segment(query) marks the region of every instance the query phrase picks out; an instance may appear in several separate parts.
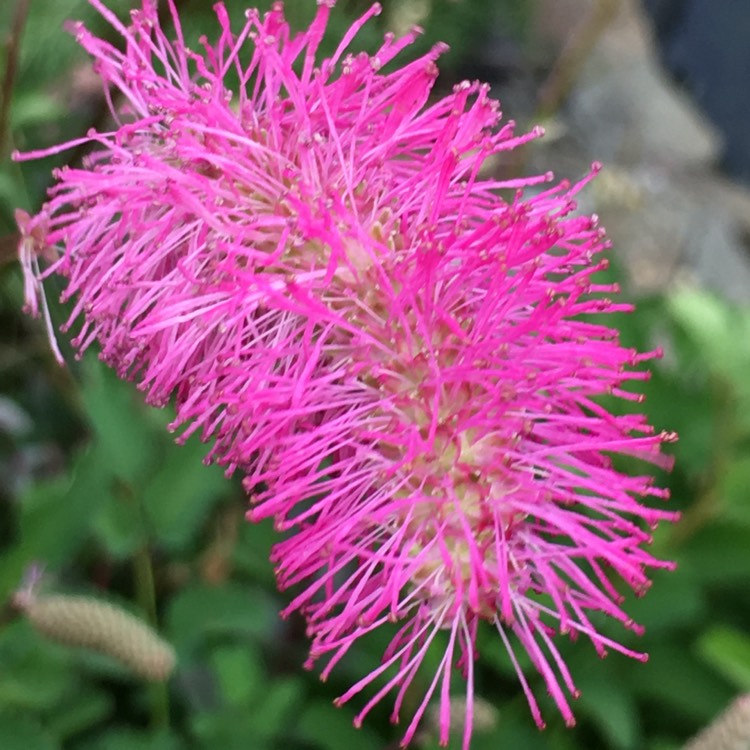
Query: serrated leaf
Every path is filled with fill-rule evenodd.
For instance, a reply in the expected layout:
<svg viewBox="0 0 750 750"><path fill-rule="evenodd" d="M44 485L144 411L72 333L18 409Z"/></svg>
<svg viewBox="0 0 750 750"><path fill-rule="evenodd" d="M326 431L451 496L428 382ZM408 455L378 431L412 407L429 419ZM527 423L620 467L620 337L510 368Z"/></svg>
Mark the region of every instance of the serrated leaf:
<svg viewBox="0 0 750 750"><path fill-rule="evenodd" d="M697 644L697 650L702 659L742 691L750 691L750 635L730 627L721 626L713 628L702 635Z"/></svg>

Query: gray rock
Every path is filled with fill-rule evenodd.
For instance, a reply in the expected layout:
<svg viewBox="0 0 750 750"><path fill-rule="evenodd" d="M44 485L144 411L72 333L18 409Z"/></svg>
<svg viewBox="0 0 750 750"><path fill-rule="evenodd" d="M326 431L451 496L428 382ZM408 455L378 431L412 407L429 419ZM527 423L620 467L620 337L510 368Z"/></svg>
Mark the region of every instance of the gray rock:
<svg viewBox="0 0 750 750"><path fill-rule="evenodd" d="M711 165L719 158L722 144L717 131L689 100L688 96L676 88L660 67L649 28L636 3L631 0L622 0L620 11L600 39L581 74L569 102L570 119L576 129L584 129L586 133L585 143L588 150L602 160L634 165L646 161L676 168Z"/></svg>
<svg viewBox="0 0 750 750"><path fill-rule="evenodd" d="M614 244L614 257L625 269L635 291L657 292L685 279L698 283L743 304L750 301L750 191L719 176L714 167L721 150L720 138L687 95L676 89L659 65L649 27L636 0L619 0L620 11L598 40L576 81L568 100L552 124L555 137L536 143L529 171L555 170L558 174L575 180L592 160L603 161L605 169L581 197L580 210L598 213ZM578 29L592 11L595 3L585 0L563 0L569 14L578 6ZM537 0L542 13L550 0Z"/></svg>

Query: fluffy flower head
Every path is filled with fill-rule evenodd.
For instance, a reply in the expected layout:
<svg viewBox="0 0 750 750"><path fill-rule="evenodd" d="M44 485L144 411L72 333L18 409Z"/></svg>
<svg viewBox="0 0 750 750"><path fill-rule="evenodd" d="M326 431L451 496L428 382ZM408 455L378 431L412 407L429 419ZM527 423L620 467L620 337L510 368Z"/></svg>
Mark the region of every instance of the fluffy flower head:
<svg viewBox="0 0 750 750"><path fill-rule="evenodd" d="M602 654L609 647L640 657L597 632L589 616L599 611L637 630L622 608L613 572L637 592L646 591L648 568L669 566L646 552L651 526L675 516L645 501L667 496L645 476L629 476L612 465L613 454L630 454L664 466L660 445L672 435L655 434L640 415L615 416L600 404L604 393L638 401L624 384L647 376L635 366L653 356L624 348L599 315L629 308L606 297L618 290L594 281L608 245L594 218L575 214L575 196L596 171L577 184L552 184L552 174L500 182L481 172L487 158L517 148L542 133L515 134L482 84L463 82L442 100L429 100L441 47L401 67L388 65L415 37L387 38L375 56L347 52L358 29L380 9L375 5L346 33L330 59L316 59L332 4L322 1L309 29L292 35L278 3L264 17L252 10L235 32L222 5L217 5L218 40L196 52L187 49L173 4L174 40L166 35L150 0L124 25L98 0L89 0L123 36L123 52L78 25L73 28L113 98L116 129L83 138L97 147L81 168L63 167L44 207L35 218L19 215L29 308L38 310L42 277L55 272L68 279L64 298L76 300L65 329L80 321L74 344L81 351L98 341L102 359L141 388L152 405L175 401L182 438L198 430L211 445L209 458L243 474L251 501L250 520L271 517L286 536L273 551L280 585L298 591L287 610L303 612L312 638L311 661L325 659L324 676L359 637L388 622L401 623L381 665L340 697L343 703L372 683L378 684L357 722L388 692L395 692L394 720L431 644L442 630L448 633L445 653L404 733L408 744L433 695L440 704L441 741L448 742L453 671L467 679L464 747L470 743L476 632L481 620L495 627L518 673L537 725L544 722L513 649L524 648L568 723L574 723L568 697L577 691L555 644L555 634L585 635ZM41 273L37 256L54 258ZM23 156L33 159L74 144Z"/></svg>

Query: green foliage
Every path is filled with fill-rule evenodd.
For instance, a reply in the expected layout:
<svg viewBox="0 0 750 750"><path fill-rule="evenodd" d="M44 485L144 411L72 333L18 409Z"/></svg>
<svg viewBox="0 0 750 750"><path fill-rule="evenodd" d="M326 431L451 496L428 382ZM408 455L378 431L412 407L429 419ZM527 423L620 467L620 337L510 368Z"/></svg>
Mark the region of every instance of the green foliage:
<svg viewBox="0 0 750 750"><path fill-rule="evenodd" d="M0 712L0 746L9 750L58 750L61 746L38 722L29 717L23 717Z"/></svg>
<svg viewBox="0 0 750 750"><path fill-rule="evenodd" d="M172 599L165 618L166 635L181 653L190 654L204 641L229 636L239 639L251 638L260 639L271 632L277 623L276 611L277 603L264 590L227 581L222 587L198 583L185 586Z"/></svg>
<svg viewBox="0 0 750 750"><path fill-rule="evenodd" d="M26 416L30 427L0 432L1 503L0 595L10 597L30 562L44 562L56 586L113 593L154 617L180 657L177 672L169 686L169 727L164 725L165 696L138 684L100 658L70 652L42 640L22 620L4 622L0 631L0 747L4 750L129 750L224 749L376 750L397 745L398 731L389 725L387 709L376 709L360 731L351 726L356 707L334 710L331 699L379 661L388 635L376 633L346 656L326 686L301 668L308 642L298 621L281 622L277 614L290 596L276 593L269 553L277 535L269 522L253 526L243 520L246 501L237 481L201 463L207 448L195 436L178 448L166 428L171 414L145 408L135 387L121 382L92 355L62 371L50 358L42 329L21 315L21 285L17 269L0 265L0 393ZM614 653L602 662L585 642L559 644L583 695L576 705L577 729L565 729L548 696L541 699L549 727L541 734L533 726L507 654L493 633L479 633L478 695L499 710L497 726L476 732L473 749L520 748L524 750L674 750L722 709L736 693L750 688L750 454L750 313L701 291L685 289L642 301L636 314L612 316L626 342L643 350L663 344L667 354L644 387L648 417L657 428L679 431L674 472L658 477L672 489L674 507L684 510L683 523L655 535L654 555L678 560L676 572L657 572L649 596L626 603L627 611L648 629L640 640L609 624L611 636L651 655L646 665ZM33 148L84 132L94 116L91 98L72 96L84 56L59 27L70 16L104 28L85 0L31 3L9 125L14 147ZM527 31L526 3L435 0L420 50L442 37L454 46L448 62L455 66L480 38L494 13L521 36ZM13 232L13 208L38 206L48 183L50 166L63 157L20 166L3 159L0 174L0 235ZM209 3L185 2L186 35L193 40L215 25ZM397 0L389 1L379 22L364 34L362 43L372 50L399 9ZM331 39L370 3L340 1ZM300 27L315 10L310 0L287 0L288 13ZM9 28L14 2L0 3L0 31ZM438 748L435 726L425 728L422 748ZM133 3L120 0L108 3L123 15ZM231 0L230 13L240 15L245 0ZM538 696L545 693L539 677L530 680ZM411 707L419 700L417 689L405 701ZM431 653L427 663L436 668L440 655Z"/></svg>
<svg viewBox="0 0 750 750"><path fill-rule="evenodd" d="M697 644L699 653L707 663L724 676L740 690L746 692L750 691L750 634L728 627L720 626L712 628L703 634Z"/></svg>

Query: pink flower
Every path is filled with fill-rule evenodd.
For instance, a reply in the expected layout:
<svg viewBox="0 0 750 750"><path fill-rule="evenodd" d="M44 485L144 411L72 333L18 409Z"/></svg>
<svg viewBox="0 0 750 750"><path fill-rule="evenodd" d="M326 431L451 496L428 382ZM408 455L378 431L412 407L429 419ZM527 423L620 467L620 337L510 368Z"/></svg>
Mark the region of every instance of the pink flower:
<svg viewBox="0 0 750 750"><path fill-rule="evenodd" d="M212 446L208 457L245 474L253 520L271 516L287 536L273 551L280 585L301 591L286 610L303 612L313 641L310 662L325 658L324 677L359 637L390 621L401 624L381 665L338 699L343 704L373 682L377 685L355 722L390 691L395 692L394 720L432 642L447 631L447 650L402 738L408 744L433 696L440 702L441 742L448 740L452 674L457 669L467 680L464 748L470 742L476 632L481 620L496 629L517 671L537 725L544 721L513 650L524 648L569 725L575 687L553 637L586 635L601 654L608 648L645 659L597 632L589 615L601 611L635 631L610 574L616 573L639 594L648 588L647 568L671 567L647 553L651 526L677 516L643 502L668 496L647 477L622 474L610 460L616 454L634 455L665 467L660 445L674 436L654 433L641 415L612 415L597 398L605 393L640 402L624 384L648 377L635 366L657 355L622 348L616 331L590 317L630 309L603 296L618 291L595 280L607 243L594 217L576 215L575 196L589 180L544 188L553 176L493 180L480 172L487 157L514 149L542 134L515 135L482 84L464 82L443 100L428 101L442 47L400 68L385 67L415 37L387 38L375 56L345 52L376 6L353 25L331 58L315 64L332 3L322 2L309 29L292 36L278 4L263 19L252 9L239 33L233 35L224 6L216 5L220 37L200 53L187 50L173 6L176 40L167 38L148 0L127 29L97 0L90 0L127 42L124 54L78 25L73 28L110 92L119 93L116 130L84 137L99 147L81 169L63 168L39 216L21 217L29 308L36 310L41 278L54 272L65 277L74 309L64 329L81 320L74 344L81 351L98 340L102 358L161 406L174 398L183 438L197 429ZM40 275L35 254L58 254ZM72 146L67 144L21 158L36 158Z"/></svg>

